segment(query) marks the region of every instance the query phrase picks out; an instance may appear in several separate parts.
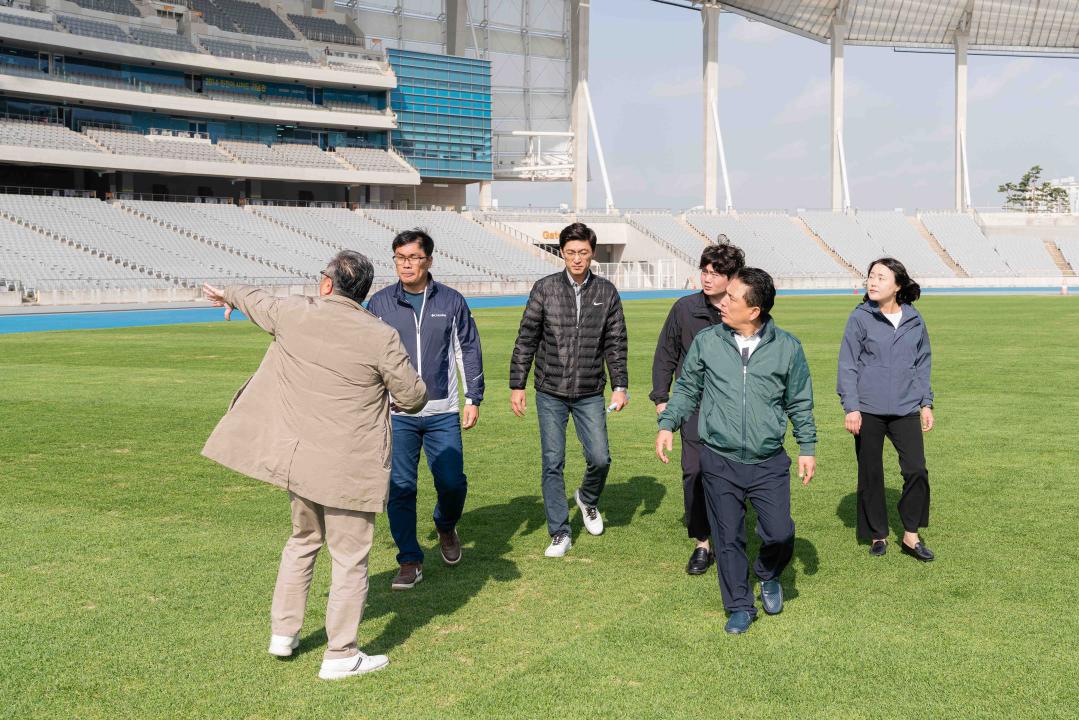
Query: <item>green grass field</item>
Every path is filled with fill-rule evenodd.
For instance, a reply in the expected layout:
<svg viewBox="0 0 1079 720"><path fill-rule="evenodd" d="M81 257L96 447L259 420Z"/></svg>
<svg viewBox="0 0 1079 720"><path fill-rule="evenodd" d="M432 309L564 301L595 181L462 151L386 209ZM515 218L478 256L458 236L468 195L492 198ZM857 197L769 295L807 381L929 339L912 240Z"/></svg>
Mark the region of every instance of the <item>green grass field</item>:
<svg viewBox="0 0 1079 720"><path fill-rule="evenodd" d="M669 301L629 302L632 403L609 423L614 466L601 505L609 530L600 538L583 535L574 509L575 547L563 562L542 557L547 538L539 492L539 452L534 403L523 421L508 410L507 369L520 309L478 311L489 387L478 427L465 435L470 494L461 525L465 561L451 569L429 554L423 583L412 592L390 593L395 551L383 515L379 518L361 646L392 658L384 672L335 683L319 682L328 558L319 564L299 653L287 662L267 656L269 600L289 521L285 494L201 459L200 448L234 392L260 361L268 338L248 323L0 336L0 473L5 503L0 525L0 716L15 718L599 718L786 717L811 718L1075 718L1079 704L1077 529L1079 504L1079 299L1053 297L928 297L919 304L933 336L937 427L926 439L933 498L931 527L923 534L939 560L924 566L892 549L885 558L872 558L854 539L855 458L834 391L836 350L853 297L780 299L776 320L803 339L814 375L820 438L818 476L809 488L793 485L793 511L798 531L795 560L782 578L788 603L782 615L762 618L744 637L728 637L715 575L688 578L679 468L654 459L655 413L647 399L652 351ZM886 459L893 526L900 478L890 447ZM572 433L566 468L570 491L583 466ZM423 468L420 517L430 518L433 489ZM421 524L421 541L434 548L434 533Z"/></svg>

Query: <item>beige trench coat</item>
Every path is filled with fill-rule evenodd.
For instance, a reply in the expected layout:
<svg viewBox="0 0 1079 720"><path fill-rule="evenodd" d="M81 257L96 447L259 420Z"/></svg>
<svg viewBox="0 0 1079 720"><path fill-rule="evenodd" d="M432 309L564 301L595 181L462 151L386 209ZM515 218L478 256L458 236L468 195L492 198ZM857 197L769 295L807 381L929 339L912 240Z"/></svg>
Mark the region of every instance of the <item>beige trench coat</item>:
<svg viewBox="0 0 1079 720"><path fill-rule="evenodd" d="M389 415L389 393L404 412L418 412L427 402L426 386L413 368L396 331L350 300L340 296L276 298L262 289L240 285L224 289L225 300L274 337L256 373L241 387L202 450L203 455L233 470L277 486L327 507L378 513L385 509L391 464L391 429Z"/></svg>

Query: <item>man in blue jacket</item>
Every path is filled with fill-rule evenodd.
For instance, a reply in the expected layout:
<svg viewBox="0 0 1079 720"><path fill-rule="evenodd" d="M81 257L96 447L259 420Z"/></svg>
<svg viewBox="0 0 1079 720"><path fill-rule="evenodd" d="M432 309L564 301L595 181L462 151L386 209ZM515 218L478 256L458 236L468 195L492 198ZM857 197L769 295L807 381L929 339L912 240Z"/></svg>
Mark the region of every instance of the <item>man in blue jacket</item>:
<svg viewBox="0 0 1079 720"><path fill-rule="evenodd" d="M484 390L482 355L478 332L465 299L459 292L434 280L430 273L435 243L423 230L415 229L398 233L391 246L399 282L374 294L367 309L397 330L414 366L428 387L428 402L422 411L413 416L394 411L392 417L393 438L391 477L387 511L391 533L399 550L397 557L400 568L390 586L395 590L408 590L422 580L423 553L417 539L416 495L419 454L422 447L434 480L437 497L433 518L444 563L455 566L463 556L456 525L462 514L467 491L467 479L463 470L462 429L467 430L476 425ZM458 367L466 404L462 413L459 408Z"/></svg>

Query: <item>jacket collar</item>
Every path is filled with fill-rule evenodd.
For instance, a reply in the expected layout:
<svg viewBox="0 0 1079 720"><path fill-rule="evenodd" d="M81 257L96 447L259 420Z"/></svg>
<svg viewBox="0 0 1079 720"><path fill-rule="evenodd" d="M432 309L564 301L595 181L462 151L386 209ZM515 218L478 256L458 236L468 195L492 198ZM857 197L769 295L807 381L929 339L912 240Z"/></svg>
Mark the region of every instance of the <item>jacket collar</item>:
<svg viewBox="0 0 1079 720"><path fill-rule="evenodd" d="M565 268L560 274L564 283L572 289L575 283L571 280L568 268ZM589 269L584 280L580 285L582 289L588 287L594 278L594 273Z"/></svg>
<svg viewBox="0 0 1079 720"><path fill-rule="evenodd" d="M711 319L719 315L718 308L713 307L708 298L702 290L693 296L695 301L691 310L691 314L695 317L707 319Z"/></svg>
<svg viewBox="0 0 1079 720"><path fill-rule="evenodd" d="M921 318L920 314L914 306L910 304L901 304L900 308L902 312L902 316L900 324L900 329L908 323ZM869 300L859 305L860 309L876 317L885 322L890 322L884 315L875 301Z"/></svg>
<svg viewBox="0 0 1079 720"><path fill-rule="evenodd" d="M400 303L407 303L408 302L405 296L405 292L402 281L399 280L393 287L393 297ZM430 272L428 272L428 281L425 290L426 297L430 298L436 293L439 285L435 280Z"/></svg>
<svg viewBox="0 0 1079 720"><path fill-rule="evenodd" d="M361 305L353 300L337 294L331 294L329 295L321 296L320 299L332 303L344 305L363 312L367 312Z"/></svg>
<svg viewBox="0 0 1079 720"><path fill-rule="evenodd" d="M775 339L775 329L774 320L769 316L759 330L757 334L761 337L761 343L762 345ZM720 330L719 335L723 337L726 343L737 349L737 344L735 340L736 331L725 323L721 323L718 327Z"/></svg>

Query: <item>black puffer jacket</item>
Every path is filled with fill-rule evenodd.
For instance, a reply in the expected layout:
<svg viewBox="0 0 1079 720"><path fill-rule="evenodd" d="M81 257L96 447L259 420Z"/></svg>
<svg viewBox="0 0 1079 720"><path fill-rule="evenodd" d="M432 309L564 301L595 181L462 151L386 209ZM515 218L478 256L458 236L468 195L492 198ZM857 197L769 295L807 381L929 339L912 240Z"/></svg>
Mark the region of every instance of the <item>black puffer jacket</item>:
<svg viewBox="0 0 1079 720"><path fill-rule="evenodd" d="M580 319L578 323L574 290L564 270L543 278L535 283L528 299L511 359L510 389L524 389L530 368L535 358L535 386L537 390L552 395L572 399L602 394L605 386L604 360L610 373L613 387L628 387L627 355L628 351L627 331L620 299L614 284L592 273L582 291Z"/></svg>

